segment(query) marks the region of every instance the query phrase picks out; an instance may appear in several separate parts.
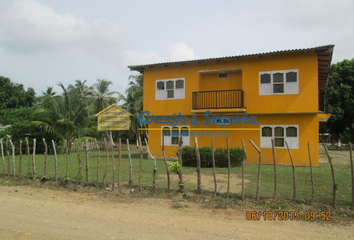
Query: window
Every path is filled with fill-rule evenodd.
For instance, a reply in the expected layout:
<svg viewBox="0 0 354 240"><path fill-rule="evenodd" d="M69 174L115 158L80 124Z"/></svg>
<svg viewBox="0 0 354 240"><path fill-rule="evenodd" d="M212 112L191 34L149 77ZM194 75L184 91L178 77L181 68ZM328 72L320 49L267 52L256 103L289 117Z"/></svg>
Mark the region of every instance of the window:
<svg viewBox="0 0 354 240"><path fill-rule="evenodd" d="M297 149L299 148L298 127L298 126L271 125L269 126L261 126L261 147L264 148L272 148L271 139L273 139L275 147L278 148L286 148L286 145L285 140L288 144L290 148Z"/></svg>
<svg viewBox="0 0 354 240"><path fill-rule="evenodd" d="M220 79L224 78L228 78L228 73L218 73L218 78Z"/></svg>
<svg viewBox="0 0 354 240"><path fill-rule="evenodd" d="M189 146L190 136L189 138L190 133L189 126L173 126L175 127L167 126L163 126L162 128L162 132L164 135L164 145L167 146L176 145L176 147L179 143L179 137L182 136L183 145L185 146ZM161 144L162 142L162 133L161 135Z"/></svg>
<svg viewBox="0 0 354 240"><path fill-rule="evenodd" d="M260 72L259 75L260 83L259 88L259 94L262 95L285 94L298 94L298 70L284 70L286 71L282 71Z"/></svg>
<svg viewBox="0 0 354 240"><path fill-rule="evenodd" d="M183 99L185 94L184 81L184 79L166 79L164 80L157 80L156 83L156 93L155 98L156 100L171 99Z"/></svg>

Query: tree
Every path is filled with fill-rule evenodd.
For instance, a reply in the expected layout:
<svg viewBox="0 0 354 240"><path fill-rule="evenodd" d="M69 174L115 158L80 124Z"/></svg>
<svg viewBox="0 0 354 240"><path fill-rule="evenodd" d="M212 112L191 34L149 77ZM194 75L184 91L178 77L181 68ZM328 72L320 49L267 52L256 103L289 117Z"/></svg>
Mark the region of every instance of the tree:
<svg viewBox="0 0 354 240"><path fill-rule="evenodd" d="M24 86L21 84L14 83L8 78L1 76L0 77L0 110L10 108L32 107L35 103L35 92L33 88L29 88L26 90L28 91L24 90Z"/></svg>
<svg viewBox="0 0 354 240"><path fill-rule="evenodd" d="M119 93L118 101L123 101L122 107L126 110L131 114L132 114L131 121L131 131L135 134L137 139L139 136L139 132L138 130L140 125L138 122L138 117L142 111L143 109L143 75L141 74L139 75L131 75L129 78L128 88L126 91L126 96L123 96L125 95Z"/></svg>
<svg viewBox="0 0 354 240"><path fill-rule="evenodd" d="M109 90L109 86L113 83L104 79L97 79L97 82L94 84L93 89L94 89L93 96L93 101L92 105L95 114L98 113L116 102L117 102L117 98L111 97L118 92L110 92Z"/></svg>
<svg viewBox="0 0 354 240"><path fill-rule="evenodd" d="M333 137L338 138L342 135L345 137L344 141L348 140L353 141L354 139L354 59L350 60L344 60L332 65L330 73L327 91L327 95L329 103L329 112L333 115L328 121L326 126Z"/></svg>
<svg viewBox="0 0 354 240"><path fill-rule="evenodd" d="M84 98L83 95L79 95L77 87L82 87L81 82L76 87L71 85L67 89L61 82L59 85L63 91L62 95L53 96L53 94L46 94L41 97L45 100L39 109L36 111L40 119L32 122L34 125L44 127L49 132L62 139L67 139L69 147L70 146L74 138L80 138L82 134L84 134L90 120L88 99Z"/></svg>
<svg viewBox="0 0 354 240"><path fill-rule="evenodd" d="M44 138L48 140L52 140L52 139L56 141L61 140L49 132L47 132L40 126L36 126L30 123L33 121L38 120L38 115L36 112L38 108L37 106L34 106L30 108L23 108L25 107L15 109L11 108L6 109L2 111L2 124L7 125L11 125L11 127L4 130L5 131L0 131L0 138L4 138L7 135L11 136L11 138L15 145L19 145L19 140L24 140L26 137L31 138L35 138L40 139ZM43 148L42 141L37 141L37 150L42 151Z"/></svg>

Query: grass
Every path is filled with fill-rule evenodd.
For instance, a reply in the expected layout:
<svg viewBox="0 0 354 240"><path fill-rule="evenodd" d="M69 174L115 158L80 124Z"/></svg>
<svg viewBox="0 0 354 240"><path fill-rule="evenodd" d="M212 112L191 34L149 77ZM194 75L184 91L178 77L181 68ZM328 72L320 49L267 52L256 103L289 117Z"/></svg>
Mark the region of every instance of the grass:
<svg viewBox="0 0 354 240"><path fill-rule="evenodd" d="M274 178L273 165L263 165L260 192L261 200L254 207L283 210L290 208L295 204L296 206L305 205L310 209L315 208L321 210L331 209L332 199L332 178L329 163L320 163L319 167L313 167L315 187L315 202L310 204L312 188L311 188L310 171L308 167L296 167L296 203L293 203L292 172L291 166L278 165L278 201L273 201L274 187ZM178 195L178 181L171 180L171 193L166 194L167 185L165 165L161 159L157 161L156 189L152 192L153 172L153 161L147 158L147 154L144 152L142 172L142 191L135 195L139 197L173 198ZM338 152L333 159L338 186L337 195L337 201L338 211L353 217L353 213L348 210L351 204L351 175L349 166L341 161L335 161L336 157L344 159L343 152ZM230 193L230 199L226 201L226 194L218 192L218 197L214 198L212 191L203 191L201 195L196 194L196 183L184 183L185 193L182 200L202 202L216 208L223 208L227 206L235 206L242 205L240 193ZM58 155L58 171L59 185L69 184L76 181L78 166L78 156L76 152L72 152L69 156L69 178L65 179L66 167L66 155ZM0 172L0 185L23 185L28 183L27 176L32 177L32 168L28 175L28 155L22 155L22 178L7 178L7 172L3 175L3 167L1 159ZM258 164L245 164L245 176L248 181L245 193L248 202L254 202L257 184ZM55 176L53 155L48 155L48 174L44 177L44 154L36 154L36 175L38 180L53 182ZM127 152L123 150L121 162L121 183L126 190L128 188L129 174L129 164ZM90 186L96 186L97 157L98 153L92 149L89 153ZM140 154L132 146L133 180L133 188L137 189L138 185ZM99 178L100 188L103 186L102 181L106 165L106 152L100 150ZM109 185L113 182L112 161L111 154L108 159L109 168L105 182ZM86 182L85 167L85 153L81 150L80 155L82 164L81 179L82 184ZM182 167L183 175L195 174L195 167ZM118 173L118 151L115 150L116 177L115 181L117 185ZM236 174L241 178L241 168L231 168L231 174ZM227 174L227 168L216 168L216 174ZM16 156L15 165L17 177L19 172L19 156ZM212 176L212 168L203 168L202 173ZM183 204L175 202L171 208L182 208ZM10 156L11 172L12 176L12 156Z"/></svg>

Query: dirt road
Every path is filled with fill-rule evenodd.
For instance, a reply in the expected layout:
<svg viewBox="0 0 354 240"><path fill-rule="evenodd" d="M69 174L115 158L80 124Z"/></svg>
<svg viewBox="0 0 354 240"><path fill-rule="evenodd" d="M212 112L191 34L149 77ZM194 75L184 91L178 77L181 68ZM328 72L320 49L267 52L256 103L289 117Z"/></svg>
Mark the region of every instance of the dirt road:
<svg viewBox="0 0 354 240"><path fill-rule="evenodd" d="M41 188L35 188L27 186L15 187L0 186L0 239L127 239L285 239L354 239L354 233L353 226L341 226L329 224L325 225L312 222L292 221L275 222L263 221L245 221L245 210L215 209L202 209L201 204L187 203L181 208L172 208L173 203L166 199L147 199L127 198L116 196L110 198L102 197L97 194L79 193L68 191L57 191Z"/></svg>

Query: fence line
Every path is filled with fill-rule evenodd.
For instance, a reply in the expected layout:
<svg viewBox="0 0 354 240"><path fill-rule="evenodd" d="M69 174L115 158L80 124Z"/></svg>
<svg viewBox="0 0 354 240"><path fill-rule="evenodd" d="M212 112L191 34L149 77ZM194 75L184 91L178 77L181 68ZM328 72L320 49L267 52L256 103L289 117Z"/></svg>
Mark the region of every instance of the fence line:
<svg viewBox="0 0 354 240"><path fill-rule="evenodd" d="M15 152L16 146L10 139L6 139L6 145L4 150L3 139L0 139L0 147L3 165L3 173L9 177L16 177L15 164L16 157ZM99 174L100 152L100 146L99 141L93 141L85 140L83 146L86 156L86 185L90 185L89 170L89 149L97 148L97 172L96 187L99 187ZM27 179L31 178L30 173L32 173L32 179L36 179L36 139L32 139L32 153L31 155L28 138L25 138L26 149L28 156L28 170ZM335 177L334 167L326 145L324 146L330 166L332 175L333 187L333 206L335 209L337 202L337 192L338 184ZM262 153L258 146L250 139L250 142L259 154L258 173L257 183L256 200L259 201L260 197L261 174L262 160ZM200 195L202 191L201 178L201 165L197 138L195 137L197 168L197 191ZM311 203L313 203L315 198L315 192L310 143L308 142L309 164L311 180ZM277 168L276 153L273 140L272 145L274 169L274 199L277 199ZM290 149L287 142L285 142L287 147L293 171L293 201L296 201L296 187L295 166ZM142 181L143 151L141 139L139 139L140 160L139 171L139 188L141 191L143 185ZM81 144L76 145L78 160L78 170L76 178L76 186L80 185L81 175L81 159L80 154ZM130 149L129 144L129 139L127 139L127 148L129 160L129 188L133 187L132 175L133 169ZM242 202L245 197L244 174L245 162L247 159L247 153L243 139L242 144L245 155L242 164ZM103 185L107 189L106 178L109 167L109 160L108 144L105 138L104 140L106 151L106 166L103 178ZM350 143L350 159L352 179L351 183L352 191L351 207L354 208L354 180L352 156L352 147ZM54 156L55 182L58 182L59 175L58 174L57 149L52 139L51 144L53 148ZM47 166L51 161L47 162L47 154L48 152L46 140L43 137L44 153L45 158L44 165L44 176L48 178L48 170ZM227 137L228 157L228 169L227 192L226 198L229 198L230 189L230 162L229 143ZM170 191L170 181L169 170L166 157L164 153L164 141L162 141L162 148L167 176L167 190ZM145 139L148 154L154 159L153 178L153 188L156 189L156 159L150 154L149 147L147 140ZM119 156L118 171L118 189L120 188L121 156L121 139L119 139L118 152ZM115 168L116 164L114 158L114 148L111 148L113 176L111 192L115 186ZM214 196L217 196L217 184L215 170L215 160L212 154L214 185ZM69 175L69 171L68 148L65 143L66 167L66 172L65 176L68 181ZM182 168L182 153L181 148L183 144L181 137L179 140L178 161ZM18 177L22 176L21 172L22 160L22 140L19 142L20 156ZM178 186L180 191L184 192L184 184L181 170L180 169ZM11 148L12 161L10 161L10 150ZM214 149L213 137L211 147ZM5 158L5 153L7 157L7 165Z"/></svg>

